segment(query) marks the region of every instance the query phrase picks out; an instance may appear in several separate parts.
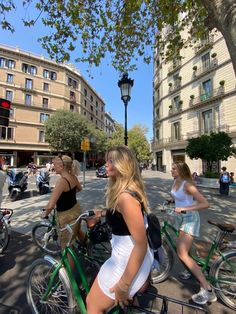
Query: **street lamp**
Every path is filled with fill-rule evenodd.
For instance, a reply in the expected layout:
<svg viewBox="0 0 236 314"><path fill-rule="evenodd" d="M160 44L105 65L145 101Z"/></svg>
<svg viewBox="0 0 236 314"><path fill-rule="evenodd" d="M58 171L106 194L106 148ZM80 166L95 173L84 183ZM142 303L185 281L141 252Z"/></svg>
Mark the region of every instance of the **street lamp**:
<svg viewBox="0 0 236 314"><path fill-rule="evenodd" d="M128 144L127 125L127 105L131 98L130 93L131 95L131 89L133 85L134 81L129 78L128 77L128 73L124 73L122 77L118 82L118 87L120 88L121 94L121 99L123 100L125 108L125 133L124 138L126 147Z"/></svg>

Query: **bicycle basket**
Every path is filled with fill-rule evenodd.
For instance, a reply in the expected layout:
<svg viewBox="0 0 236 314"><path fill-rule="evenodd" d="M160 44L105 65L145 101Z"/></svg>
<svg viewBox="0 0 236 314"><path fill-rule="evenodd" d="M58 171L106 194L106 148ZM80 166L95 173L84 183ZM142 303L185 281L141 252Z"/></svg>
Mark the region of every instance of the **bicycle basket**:
<svg viewBox="0 0 236 314"><path fill-rule="evenodd" d="M89 236L90 240L95 244L97 244L103 242L109 242L111 238L111 230L109 226L106 222L100 223L102 222L98 222L90 231Z"/></svg>

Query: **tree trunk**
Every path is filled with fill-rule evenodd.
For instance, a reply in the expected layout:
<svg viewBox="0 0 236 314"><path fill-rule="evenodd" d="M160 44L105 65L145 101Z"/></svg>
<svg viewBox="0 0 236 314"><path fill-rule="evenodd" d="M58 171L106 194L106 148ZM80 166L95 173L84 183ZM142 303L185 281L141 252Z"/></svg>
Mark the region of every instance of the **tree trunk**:
<svg viewBox="0 0 236 314"><path fill-rule="evenodd" d="M216 27L222 34L225 40L232 62L235 74L236 76L236 5L235 0L200 0L203 5L206 9L209 15L209 19L211 26Z"/></svg>

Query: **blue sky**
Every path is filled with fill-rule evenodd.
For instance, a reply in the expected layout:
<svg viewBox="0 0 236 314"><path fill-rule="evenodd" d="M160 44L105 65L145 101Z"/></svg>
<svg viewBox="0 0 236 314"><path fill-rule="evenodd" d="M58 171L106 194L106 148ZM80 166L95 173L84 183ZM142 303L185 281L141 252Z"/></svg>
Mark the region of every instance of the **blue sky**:
<svg viewBox="0 0 236 314"><path fill-rule="evenodd" d="M129 77L134 80L134 85L131 94L131 99L128 105L128 129L138 123L148 128L147 137L150 141L153 137L152 124L152 89L153 67L152 63L149 65L144 64L140 59L138 65L138 70L134 72L129 73ZM73 63L80 71L83 76L103 98L106 104L106 111L111 113L113 118L124 125L124 106L122 101L120 98L120 91L117 84L119 77L119 73L114 70L111 66L107 66L106 62L104 62L98 67L93 67L91 73L93 78L90 78L87 72L89 66L85 63L78 64L74 60L77 56L72 54L70 63ZM17 12L9 17L16 29L15 33L11 34L11 33L0 29L0 43L13 47L17 47L23 50L39 55L43 55L47 57L47 53L41 47L37 40L38 37L44 34L45 30L43 26L38 22L34 28L24 28L19 18L22 13Z"/></svg>

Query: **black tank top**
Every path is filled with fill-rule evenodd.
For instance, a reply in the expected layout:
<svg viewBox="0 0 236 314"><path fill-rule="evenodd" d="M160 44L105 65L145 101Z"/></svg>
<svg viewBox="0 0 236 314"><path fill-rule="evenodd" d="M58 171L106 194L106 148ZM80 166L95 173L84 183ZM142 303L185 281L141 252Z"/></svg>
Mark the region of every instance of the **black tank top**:
<svg viewBox="0 0 236 314"><path fill-rule="evenodd" d="M69 181L64 177L63 177L68 183L70 190L66 192L62 192L62 193L58 199L56 205L57 210L58 212L62 212L72 208L77 202L76 197L76 185L75 187L71 189L71 186Z"/></svg>
<svg viewBox="0 0 236 314"><path fill-rule="evenodd" d="M113 209L108 209L106 213L106 221L111 228L112 232L112 234L121 236L130 235L129 229L128 228L121 213L117 211L113 211Z"/></svg>

